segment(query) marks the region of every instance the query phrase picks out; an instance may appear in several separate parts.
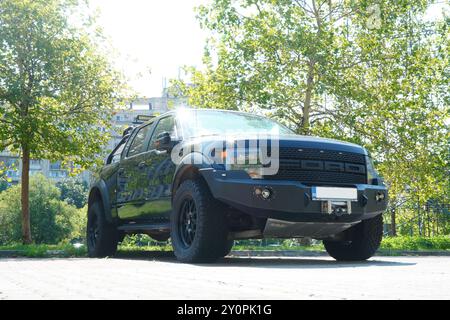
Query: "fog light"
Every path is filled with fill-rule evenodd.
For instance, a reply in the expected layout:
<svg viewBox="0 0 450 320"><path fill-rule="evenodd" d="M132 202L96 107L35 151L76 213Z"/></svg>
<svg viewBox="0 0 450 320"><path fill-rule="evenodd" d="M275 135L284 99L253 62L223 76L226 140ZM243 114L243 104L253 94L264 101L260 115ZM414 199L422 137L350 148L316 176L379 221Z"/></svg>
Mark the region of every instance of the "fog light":
<svg viewBox="0 0 450 320"><path fill-rule="evenodd" d="M376 201L381 201L385 199L385 194L382 192L377 192L375 199L376 197Z"/></svg>
<svg viewBox="0 0 450 320"><path fill-rule="evenodd" d="M271 190L270 190L266 188L262 190L261 195L264 199L268 199L270 198L272 194Z"/></svg>

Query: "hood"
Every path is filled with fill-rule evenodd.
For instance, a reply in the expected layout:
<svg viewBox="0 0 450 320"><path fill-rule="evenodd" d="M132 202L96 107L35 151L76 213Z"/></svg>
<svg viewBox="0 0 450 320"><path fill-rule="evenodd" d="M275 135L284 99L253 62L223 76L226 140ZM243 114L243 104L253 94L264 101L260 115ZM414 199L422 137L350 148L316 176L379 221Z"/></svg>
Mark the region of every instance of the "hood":
<svg viewBox="0 0 450 320"><path fill-rule="evenodd" d="M280 135L275 137L278 138L280 148L288 148L286 147L318 149L338 151L355 153L367 155L367 151L362 146L352 143L331 139L312 136L297 135L291 134L293 135ZM189 142L198 143L204 143L216 141L228 141L232 140L236 141L249 140L255 140L255 134L238 134L225 136L219 135L207 135L199 137L191 138Z"/></svg>

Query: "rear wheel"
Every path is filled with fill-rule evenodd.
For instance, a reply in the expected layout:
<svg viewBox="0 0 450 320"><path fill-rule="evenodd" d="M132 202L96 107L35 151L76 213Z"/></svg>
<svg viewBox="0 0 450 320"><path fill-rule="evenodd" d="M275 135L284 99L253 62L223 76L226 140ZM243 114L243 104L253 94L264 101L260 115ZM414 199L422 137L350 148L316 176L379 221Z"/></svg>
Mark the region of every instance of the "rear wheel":
<svg viewBox="0 0 450 320"><path fill-rule="evenodd" d="M347 239L344 241L324 241L325 248L330 255L337 260L342 261L360 261L365 260L373 256L380 245L382 239L383 227L383 220L381 214L363 221L344 232L348 232Z"/></svg>
<svg viewBox="0 0 450 320"><path fill-rule="evenodd" d="M87 234L87 245L89 257L102 257L111 256L115 254L117 250L117 245L119 238L118 232L115 226L106 221L102 204L97 201L90 206L88 211Z"/></svg>
<svg viewBox="0 0 450 320"><path fill-rule="evenodd" d="M224 251L222 253L222 257L224 257L230 254L231 251L234 245L234 240L227 240L226 244L224 248Z"/></svg>
<svg viewBox="0 0 450 320"><path fill-rule="evenodd" d="M171 234L172 244L175 255L179 261L188 263L201 262L212 262L228 254L230 249L230 242L227 238L228 234L227 222L225 217L223 205L212 196L206 184L203 180L198 179L196 180L187 180L183 182L176 192L173 203L173 209L171 219Z"/></svg>

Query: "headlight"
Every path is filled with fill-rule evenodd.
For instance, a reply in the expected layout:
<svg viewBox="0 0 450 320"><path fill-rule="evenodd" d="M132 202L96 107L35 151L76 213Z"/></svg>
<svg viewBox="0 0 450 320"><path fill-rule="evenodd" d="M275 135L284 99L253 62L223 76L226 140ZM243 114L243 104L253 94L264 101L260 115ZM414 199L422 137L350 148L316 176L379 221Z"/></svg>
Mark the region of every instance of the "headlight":
<svg viewBox="0 0 450 320"><path fill-rule="evenodd" d="M246 171L249 176L253 179L262 179L263 177L263 166L261 165L253 164L255 165L245 164L231 164L227 166L227 170L241 170Z"/></svg>
<svg viewBox="0 0 450 320"><path fill-rule="evenodd" d="M249 176L253 179L263 179L263 164L259 161L258 154L257 150L251 149L249 150L240 150L235 154L236 158L234 162L226 165L226 170L241 170L246 171Z"/></svg>
<svg viewBox="0 0 450 320"><path fill-rule="evenodd" d="M250 178L255 179L263 179L264 175L264 166L260 161L258 153L258 149L234 149L230 155L230 151L224 150L220 153L214 152L210 155L213 160L213 168L220 170L235 171L244 171L248 174Z"/></svg>

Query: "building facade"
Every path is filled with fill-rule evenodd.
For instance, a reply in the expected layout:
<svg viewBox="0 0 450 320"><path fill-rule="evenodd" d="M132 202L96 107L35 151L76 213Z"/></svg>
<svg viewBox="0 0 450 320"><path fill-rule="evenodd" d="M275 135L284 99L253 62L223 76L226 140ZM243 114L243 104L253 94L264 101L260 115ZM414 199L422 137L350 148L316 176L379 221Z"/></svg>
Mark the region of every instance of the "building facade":
<svg viewBox="0 0 450 320"><path fill-rule="evenodd" d="M112 137L106 148L107 152L111 150L121 141L123 135L123 131L129 127L134 125L137 115L154 116L158 116L166 112L171 109L187 106L187 100L183 98L177 98L171 97L165 92L163 92L164 97L144 98L136 99L124 108L120 108L114 115L112 119L111 136Z"/></svg>
<svg viewBox="0 0 450 320"><path fill-rule="evenodd" d="M171 109L186 105L186 99L170 97L164 89L163 97L145 98L141 98L137 99L125 106L120 107L116 113L112 116L111 139L105 148L105 152L110 152L120 141L125 129L133 125L138 115L157 116ZM57 182L69 177L69 170L63 167L61 161L52 162L48 160L40 159L32 159L30 162L30 177L39 173ZM5 168L5 174L11 184L16 184L20 182L22 170L22 164L18 156L3 150L0 154L0 168ZM89 183L90 177L90 173L86 171L80 174L78 178ZM106 132L105 127L101 130Z"/></svg>
<svg viewBox="0 0 450 320"><path fill-rule="evenodd" d="M30 162L30 177L39 173L57 182L63 180L69 176L69 170L65 169L62 165L61 161L52 162L48 160L40 159L31 159ZM11 184L16 184L20 182L22 170L22 163L17 155L4 151L0 153L0 166L5 168L6 170L5 174ZM83 178L82 174L79 178Z"/></svg>

